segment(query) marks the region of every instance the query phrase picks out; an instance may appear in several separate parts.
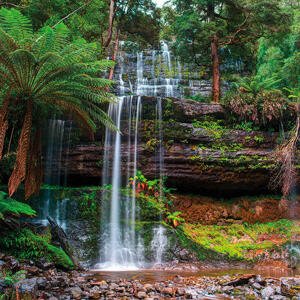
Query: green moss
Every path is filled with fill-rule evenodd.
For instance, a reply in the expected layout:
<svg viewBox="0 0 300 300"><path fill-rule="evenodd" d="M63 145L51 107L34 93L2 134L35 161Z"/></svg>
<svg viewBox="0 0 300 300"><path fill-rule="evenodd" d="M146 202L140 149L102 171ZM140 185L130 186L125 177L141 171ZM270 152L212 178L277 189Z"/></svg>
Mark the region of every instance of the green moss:
<svg viewBox="0 0 300 300"><path fill-rule="evenodd" d="M182 247L189 250L195 254L199 260L216 259L221 258L223 255L214 250L207 247L202 247L204 246L199 243L198 243L185 232L185 227L186 226L182 225L178 227L176 231L177 237Z"/></svg>
<svg viewBox="0 0 300 300"><path fill-rule="evenodd" d="M99 203L97 199L97 190L91 190L93 191L81 193L83 194L79 196L78 197L78 202L79 216L85 219L94 220L98 220L98 217L100 213L100 207Z"/></svg>
<svg viewBox="0 0 300 300"><path fill-rule="evenodd" d="M258 144L259 144L263 143L265 139L264 140L264 136L260 135L255 135L254 137L254 141Z"/></svg>
<svg viewBox="0 0 300 300"><path fill-rule="evenodd" d="M206 130L210 136L211 136L216 139L220 139L222 137L226 130L222 123L222 120L218 120L206 119L207 120L199 121L195 121L192 123L194 128L201 128Z"/></svg>
<svg viewBox="0 0 300 300"><path fill-rule="evenodd" d="M282 219L276 222L263 223L259 223L251 225L247 224L234 224L223 226L213 225L185 224L181 227L186 237L205 249L213 251L226 256L231 259L241 259L250 260L253 258L249 255L249 251L254 250L270 250L276 248L276 244L271 239L260 239L261 236L265 235L278 235L282 241L283 244L290 239L293 233L300 231L299 227L291 221Z"/></svg>
<svg viewBox="0 0 300 300"><path fill-rule="evenodd" d="M140 216L141 220L148 221L158 221L162 215L166 212L165 204L156 198L152 196L144 195L146 194L141 193L138 197L138 204L140 208Z"/></svg>
<svg viewBox="0 0 300 300"><path fill-rule="evenodd" d="M205 145L199 144L198 146L198 150L205 151L209 150L216 151L221 151L222 154L225 155L227 151L228 152L234 152L239 151L243 149L243 145L240 143L234 143L228 144L228 145L223 142L217 142L215 143L210 145L209 147Z"/></svg>
<svg viewBox="0 0 300 300"><path fill-rule="evenodd" d="M55 264L64 268L70 269L74 267L72 261L62 249L55 246L49 244L48 237L37 235L28 229L22 229L20 230L10 231L1 238L0 243L0 249L6 253L14 256L19 259L31 259L35 260L37 259L44 258L50 262L54 262Z"/></svg>
<svg viewBox="0 0 300 300"><path fill-rule="evenodd" d="M4 219L6 215L7 216L10 215L18 217L34 217L36 214L35 210L34 210L27 204L20 202L17 201L11 198L8 198L6 193L0 191L0 219Z"/></svg>

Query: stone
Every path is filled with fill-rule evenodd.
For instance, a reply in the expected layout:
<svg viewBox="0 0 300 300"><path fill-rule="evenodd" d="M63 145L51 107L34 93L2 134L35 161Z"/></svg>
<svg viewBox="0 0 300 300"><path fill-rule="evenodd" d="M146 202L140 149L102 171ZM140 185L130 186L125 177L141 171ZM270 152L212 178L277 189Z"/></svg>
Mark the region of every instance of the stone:
<svg viewBox="0 0 300 300"><path fill-rule="evenodd" d="M100 299L101 295L101 294L98 287L93 287L90 291L89 293L89 297L92 299Z"/></svg>
<svg viewBox="0 0 300 300"><path fill-rule="evenodd" d="M8 260L9 268L13 271L18 271L20 267L20 265L19 261L13 258L14 257L9 257L9 262Z"/></svg>
<svg viewBox="0 0 300 300"><path fill-rule="evenodd" d="M184 288L178 288L177 290L177 294L180 296L186 295L184 294L186 293Z"/></svg>
<svg viewBox="0 0 300 300"><path fill-rule="evenodd" d="M154 291L155 289L152 284L145 284L144 287L146 291Z"/></svg>
<svg viewBox="0 0 300 300"><path fill-rule="evenodd" d="M120 287L119 286L119 285L115 283L111 283L109 286L109 289L111 290L115 290Z"/></svg>
<svg viewBox="0 0 300 300"><path fill-rule="evenodd" d="M5 288L7 288L8 285L7 284L5 280L0 278L0 293L4 292Z"/></svg>
<svg viewBox="0 0 300 300"><path fill-rule="evenodd" d="M265 287L265 288L261 290L261 295L263 299L271 299L269 298L275 294L275 290L270 286L269 286Z"/></svg>
<svg viewBox="0 0 300 300"><path fill-rule="evenodd" d="M53 262L49 262L42 260L41 260L37 262L37 266L43 270L49 270L55 267L54 263Z"/></svg>
<svg viewBox="0 0 300 300"><path fill-rule="evenodd" d="M35 278L25 279L24 279L15 284L18 289L21 294L30 295L34 295L37 293L38 287L37 280L39 279L34 277Z"/></svg>
<svg viewBox="0 0 300 300"><path fill-rule="evenodd" d="M147 296L146 292L140 291L137 293L137 298L140 299L145 299Z"/></svg>
<svg viewBox="0 0 300 300"><path fill-rule="evenodd" d="M291 297L296 296L296 297L300 297L300 278L281 278L281 291L283 295Z"/></svg>
<svg viewBox="0 0 300 300"><path fill-rule="evenodd" d="M80 287L77 286L75 287L70 288L70 292L71 292L73 298L77 300L77 299L80 300L82 295L82 291Z"/></svg>
<svg viewBox="0 0 300 300"><path fill-rule="evenodd" d="M254 289L258 289L258 290L262 288L262 287L258 282L254 282L252 285L252 286Z"/></svg>
<svg viewBox="0 0 300 300"><path fill-rule="evenodd" d="M29 265L25 265L21 267L21 269L26 271L30 274L33 275L37 275L39 273L40 269L38 267Z"/></svg>
<svg viewBox="0 0 300 300"><path fill-rule="evenodd" d="M41 290L45 290L47 286L47 279L44 277L38 277L37 280L37 284L39 289Z"/></svg>
<svg viewBox="0 0 300 300"><path fill-rule="evenodd" d="M171 295L171 296L175 294L175 292L174 288L170 287L166 287L161 290L162 293L167 295Z"/></svg>

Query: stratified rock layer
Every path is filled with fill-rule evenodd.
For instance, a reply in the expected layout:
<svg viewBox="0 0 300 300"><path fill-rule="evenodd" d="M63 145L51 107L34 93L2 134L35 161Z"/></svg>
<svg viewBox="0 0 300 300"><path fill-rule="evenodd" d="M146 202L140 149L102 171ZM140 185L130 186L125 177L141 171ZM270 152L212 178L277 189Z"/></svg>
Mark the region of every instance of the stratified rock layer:
<svg viewBox="0 0 300 300"><path fill-rule="evenodd" d="M246 131L229 129L209 126L209 119L220 120L225 119L225 113L222 105L200 103L190 100L164 99L163 103L164 159L164 173L167 177L167 183L181 191L188 192L207 193L211 195L227 195L258 194L271 191L270 180L275 169L274 152L277 146L278 134L255 131ZM94 143L84 143L71 148L68 156L68 160L63 162L66 167L69 185L101 184L103 157L103 145ZM157 173L155 152L157 143L155 135L155 98L143 97L143 120L140 126L140 141L138 146L139 168L147 178L155 178ZM122 136L123 143L122 152L122 157L127 157L127 143L129 129L125 129ZM300 182L299 171L297 181ZM112 156L114 149L110 149Z"/></svg>

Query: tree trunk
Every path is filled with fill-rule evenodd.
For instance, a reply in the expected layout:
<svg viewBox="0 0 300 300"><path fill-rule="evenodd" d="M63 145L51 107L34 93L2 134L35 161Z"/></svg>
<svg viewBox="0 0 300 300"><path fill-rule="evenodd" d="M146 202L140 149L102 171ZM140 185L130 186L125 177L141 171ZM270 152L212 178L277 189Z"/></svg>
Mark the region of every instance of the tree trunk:
<svg viewBox="0 0 300 300"><path fill-rule="evenodd" d="M109 20L109 24L107 37L105 42L104 43L103 47L106 48L110 45L111 39L112 39L113 27L115 16L115 0L111 0L110 3Z"/></svg>
<svg viewBox="0 0 300 300"><path fill-rule="evenodd" d="M218 50L218 39L217 35L214 35L211 43L211 47L212 67L213 76L212 85L212 98L213 102L218 103L219 103L220 97L220 70Z"/></svg>
<svg viewBox="0 0 300 300"><path fill-rule="evenodd" d="M2 157L4 145L5 138L8 127L8 123L7 116L9 104L9 98L7 97L4 101L1 108L0 113L0 159L1 161Z"/></svg>
<svg viewBox="0 0 300 300"><path fill-rule="evenodd" d="M28 152L30 144L30 140L32 121L32 113L33 105L32 101L28 100L27 104L26 113L24 119L22 130L19 138L15 165L12 173L9 179L8 188L9 192L9 196L12 196L15 192L20 184L25 178L26 174L26 169Z"/></svg>
<svg viewBox="0 0 300 300"><path fill-rule="evenodd" d="M116 61L117 57L117 55L119 47L119 30L117 30L115 41L115 45L113 54L112 59L114 61ZM113 79L114 71L114 67L113 67L110 69L109 80L112 80Z"/></svg>
<svg viewBox="0 0 300 300"><path fill-rule="evenodd" d="M15 128L15 125L13 125L13 127L11 131L9 142L7 150L7 154L10 154L10 152L12 141Z"/></svg>
<svg viewBox="0 0 300 300"><path fill-rule="evenodd" d="M26 172L25 185L25 200L26 200L31 196L38 193L40 189L40 187L42 183L42 175L41 152L41 131L42 130L38 129L35 134L35 136L31 143L30 147L30 151L28 160L28 164Z"/></svg>

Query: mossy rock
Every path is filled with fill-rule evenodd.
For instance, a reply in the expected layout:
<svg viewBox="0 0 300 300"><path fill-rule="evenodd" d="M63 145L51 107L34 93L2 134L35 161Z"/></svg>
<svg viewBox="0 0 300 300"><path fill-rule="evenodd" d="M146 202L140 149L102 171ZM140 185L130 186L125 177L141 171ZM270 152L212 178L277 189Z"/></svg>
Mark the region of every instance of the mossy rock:
<svg viewBox="0 0 300 300"><path fill-rule="evenodd" d="M9 216L20 217L32 217L36 216L36 211L32 209L29 205L15 200L6 196L8 195L4 192L0 191L0 219L4 220L5 218Z"/></svg>
<svg viewBox="0 0 300 300"><path fill-rule="evenodd" d="M19 259L27 259L38 260L43 258L50 262L54 262L58 266L67 269L71 269L74 267L73 263L66 253L62 249L50 244L47 237L34 234L31 230L27 229L20 229L22 230L8 231L1 237L0 242L0 250L6 253L14 256Z"/></svg>

